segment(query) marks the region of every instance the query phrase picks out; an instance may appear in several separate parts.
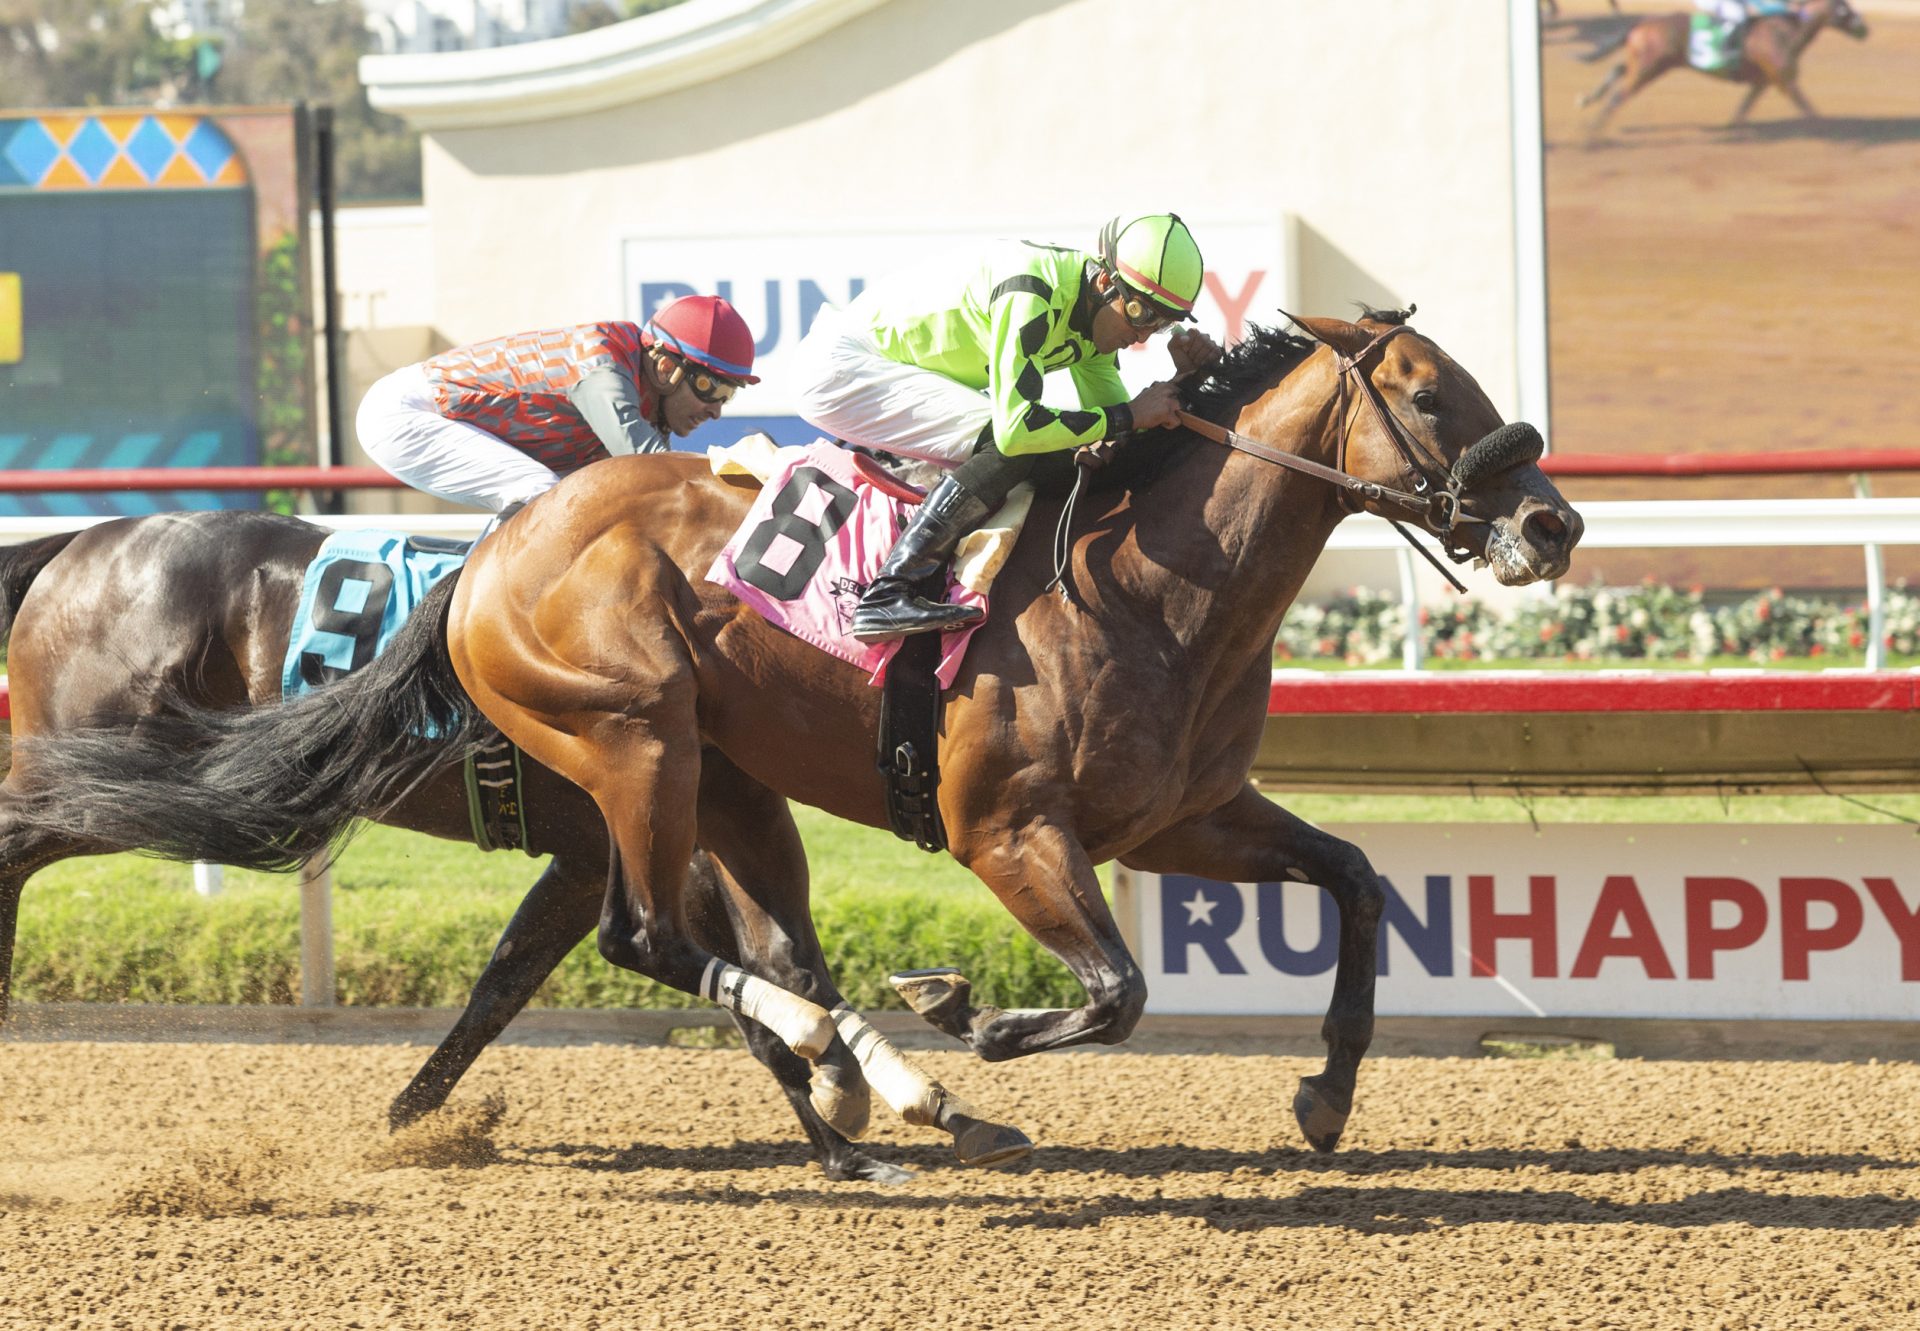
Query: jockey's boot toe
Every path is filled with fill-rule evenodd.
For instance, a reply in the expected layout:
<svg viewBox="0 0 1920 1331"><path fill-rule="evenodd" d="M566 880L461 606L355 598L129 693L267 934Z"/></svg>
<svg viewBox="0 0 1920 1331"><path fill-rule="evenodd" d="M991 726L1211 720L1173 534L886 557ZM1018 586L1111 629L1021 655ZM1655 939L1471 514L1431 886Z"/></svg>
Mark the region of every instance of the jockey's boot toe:
<svg viewBox="0 0 1920 1331"><path fill-rule="evenodd" d="M957 629L977 622L984 617L979 607L932 601L917 595L906 585L887 581L874 584L856 609L851 623L851 636L856 640L868 644L884 642L920 633Z"/></svg>

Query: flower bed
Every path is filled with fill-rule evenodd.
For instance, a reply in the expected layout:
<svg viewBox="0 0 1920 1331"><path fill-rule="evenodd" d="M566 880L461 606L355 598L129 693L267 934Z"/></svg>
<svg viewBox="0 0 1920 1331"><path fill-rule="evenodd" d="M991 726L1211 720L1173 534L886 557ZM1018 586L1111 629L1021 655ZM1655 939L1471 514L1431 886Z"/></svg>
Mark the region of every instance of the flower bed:
<svg viewBox="0 0 1920 1331"><path fill-rule="evenodd" d="M1610 661L1702 663L1726 657L1765 663L1824 657L1839 665L1864 656L1868 638L1868 609L1863 601L1842 603L1773 589L1734 603L1711 606L1703 587L1680 589L1650 581L1633 588L1559 585L1550 596L1526 601L1503 614L1470 597L1419 610L1423 651L1432 661ZM1405 610L1396 594L1356 588L1323 604L1295 606L1282 626L1275 647L1276 662L1341 660L1358 666L1398 660L1405 635ZM1891 655L1920 654L1920 597L1901 583L1889 589L1885 598L1885 646Z"/></svg>

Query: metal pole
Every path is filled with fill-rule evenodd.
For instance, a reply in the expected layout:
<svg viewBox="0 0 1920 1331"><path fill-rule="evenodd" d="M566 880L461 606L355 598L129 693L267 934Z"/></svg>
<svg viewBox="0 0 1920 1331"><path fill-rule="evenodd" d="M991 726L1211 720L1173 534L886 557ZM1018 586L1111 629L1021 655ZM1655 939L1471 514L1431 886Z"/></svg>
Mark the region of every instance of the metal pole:
<svg viewBox="0 0 1920 1331"><path fill-rule="evenodd" d="M193 884L195 892L203 898L210 898L220 893L223 886L223 866L216 864L197 862L193 866Z"/></svg>
<svg viewBox="0 0 1920 1331"><path fill-rule="evenodd" d="M1885 643L1884 566L1880 545L1869 543L1864 546L1866 566L1866 587L1869 616L1868 640L1866 646L1866 667L1875 670L1884 669L1886 661ZM1862 472L1853 476L1853 486L1856 497L1864 499L1871 496L1870 478Z"/></svg>
<svg viewBox="0 0 1920 1331"><path fill-rule="evenodd" d="M331 878L328 859L323 855L309 859L301 868L300 879L302 954L301 981L301 1002L304 1007L330 1007L335 1005L335 976L331 912Z"/></svg>
<svg viewBox="0 0 1920 1331"><path fill-rule="evenodd" d="M339 465L345 456L346 376L340 331L336 241L336 192L334 176L335 145L333 107L319 106L313 109L316 167L316 203L320 226L323 339L326 370L327 442L320 463L323 467ZM324 511L342 512L340 495L329 495Z"/></svg>
<svg viewBox="0 0 1920 1331"><path fill-rule="evenodd" d="M1403 547L1397 552L1400 574L1401 595L1405 625L1403 644L1403 670L1418 671L1423 668L1423 648L1419 612L1420 608L1413 552L1409 547Z"/></svg>

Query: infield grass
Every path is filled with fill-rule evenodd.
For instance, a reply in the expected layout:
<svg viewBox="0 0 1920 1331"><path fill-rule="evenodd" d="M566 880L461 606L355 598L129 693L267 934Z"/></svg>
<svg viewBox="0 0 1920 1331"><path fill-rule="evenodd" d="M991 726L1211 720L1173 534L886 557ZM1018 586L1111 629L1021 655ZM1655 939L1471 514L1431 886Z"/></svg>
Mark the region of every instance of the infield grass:
<svg viewBox="0 0 1920 1331"><path fill-rule="evenodd" d="M15 991L25 1001L291 1003L299 994L298 892L293 878L228 869L223 893L206 900L192 892L188 868L132 855L65 861L34 877L21 905ZM827 955L850 1002L871 1009L900 1006L884 977L894 969L958 965L992 1001L1009 1006L1077 1005L1083 999L1066 971L1025 934L983 886L946 856L928 856L886 833L796 808L812 864L815 918ZM354 1005L459 1006L503 927L544 864L514 853L482 854L472 848L378 827L364 830L335 865L334 920L338 1000ZM1833 797L1669 798L1555 798L1280 795L1289 809L1315 822L1475 822L1858 823L1920 817L1920 796L1889 796L1868 801L1884 813ZM693 1000L605 964L589 939L573 952L535 998L535 1005L570 1007L683 1007Z"/></svg>

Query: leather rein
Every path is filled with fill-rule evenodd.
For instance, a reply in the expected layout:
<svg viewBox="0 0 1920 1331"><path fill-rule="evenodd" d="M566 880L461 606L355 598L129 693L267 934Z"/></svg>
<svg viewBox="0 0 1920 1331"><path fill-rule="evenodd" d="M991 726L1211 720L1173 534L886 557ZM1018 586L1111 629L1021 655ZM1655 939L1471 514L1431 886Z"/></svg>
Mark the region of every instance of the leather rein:
<svg viewBox="0 0 1920 1331"><path fill-rule="evenodd" d="M1422 527L1441 540L1448 557L1455 563L1465 563L1474 556L1458 544L1453 533L1460 524L1486 522L1462 511L1460 484L1441 463L1436 477L1436 461L1383 401L1378 390L1361 368L1364 361L1395 336L1411 331L1406 325L1394 325L1379 332L1353 356L1336 353L1337 382L1335 416L1339 431L1338 466L1331 467L1295 455L1180 409L1178 415L1181 425L1213 442L1329 483L1340 490L1343 505L1355 513L1368 501L1394 504L1417 514ZM1347 443L1352 431L1349 401L1355 384L1413 478L1410 491L1360 479L1346 470ZM1386 520L1462 594L1466 586L1397 519L1387 516Z"/></svg>

